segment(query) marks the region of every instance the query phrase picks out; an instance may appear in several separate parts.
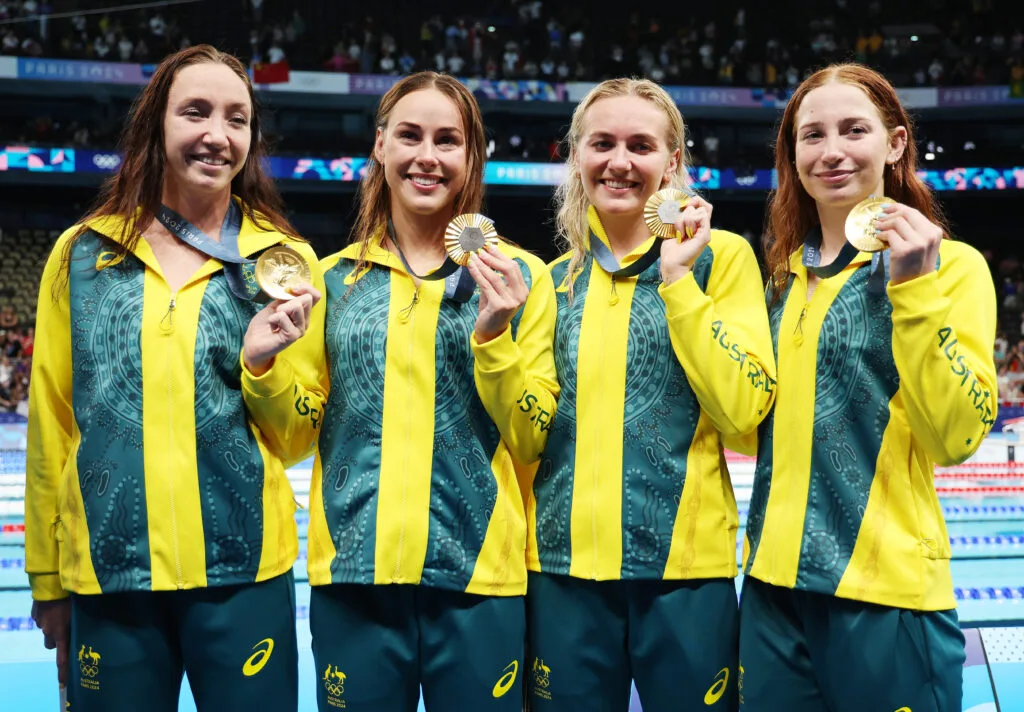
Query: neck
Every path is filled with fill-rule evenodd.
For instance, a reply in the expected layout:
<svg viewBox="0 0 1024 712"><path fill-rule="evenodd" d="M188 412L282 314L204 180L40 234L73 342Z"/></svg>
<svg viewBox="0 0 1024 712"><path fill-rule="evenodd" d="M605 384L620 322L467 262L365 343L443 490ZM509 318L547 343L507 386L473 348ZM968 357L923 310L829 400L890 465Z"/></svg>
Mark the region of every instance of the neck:
<svg viewBox="0 0 1024 712"><path fill-rule="evenodd" d="M613 254L618 260L627 255L651 237L651 233L644 220L643 213L638 214L626 214L600 215L600 219Z"/></svg>
<svg viewBox="0 0 1024 712"><path fill-rule="evenodd" d="M839 206L831 206L818 204L817 210L822 232L822 242L821 246L822 262L826 264L831 262L839 253L846 242L845 231L845 221L852 207L847 205Z"/></svg>
<svg viewBox="0 0 1024 712"><path fill-rule="evenodd" d="M402 251L407 255L413 254L422 255L438 255L443 253L444 235L451 216L442 211L429 215L412 214L392 206L391 217L396 236L401 246Z"/></svg>
<svg viewBox="0 0 1024 712"><path fill-rule="evenodd" d="M220 231L231 200L230 189L219 193L210 193L197 195L189 194L165 183L162 195L162 204L179 214L194 226L210 237L219 240Z"/></svg>

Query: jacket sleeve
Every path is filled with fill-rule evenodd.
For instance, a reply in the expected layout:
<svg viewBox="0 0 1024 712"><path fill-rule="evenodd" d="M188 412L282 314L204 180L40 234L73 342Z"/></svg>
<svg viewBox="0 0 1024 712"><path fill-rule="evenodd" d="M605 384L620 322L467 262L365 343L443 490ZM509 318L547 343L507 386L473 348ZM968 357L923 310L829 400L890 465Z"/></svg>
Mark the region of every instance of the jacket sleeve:
<svg viewBox="0 0 1024 712"><path fill-rule="evenodd" d="M675 353L701 406L719 431L728 438L753 432L769 411L774 400L776 369L760 273L752 249L741 236L716 230L712 232L713 261L706 290L702 291L692 271L672 284L659 286L659 292L665 302L671 342Z"/></svg>
<svg viewBox="0 0 1024 712"><path fill-rule="evenodd" d="M988 267L980 253L965 244L945 241L940 249L940 270L900 284L887 286L893 309L893 354L900 380L899 392L905 404L911 431L939 465L951 465L963 462L975 452L994 424L998 407L997 379L993 352L997 315L995 290Z"/></svg>
<svg viewBox="0 0 1024 712"><path fill-rule="evenodd" d="M302 242L290 245L301 253L310 264L313 284L323 297L312 308L306 333L276 356L270 369L258 377L247 370L241 355L242 373L241 382L244 401L251 418L272 450L289 467L311 455L322 422L330 388L326 359L324 335L327 297L322 268L311 248Z"/></svg>
<svg viewBox="0 0 1024 712"><path fill-rule="evenodd" d="M532 279L531 289L523 309L514 340L511 327L494 339L484 344L477 343L474 335L470 337L474 356L474 377L478 393L484 406L516 461L521 464L528 464L538 460L544 448L555 413L559 391L553 352L553 343L557 308L553 283L549 271L539 259L527 260Z"/></svg>
<svg viewBox="0 0 1024 712"><path fill-rule="evenodd" d="M38 296L35 345L33 354L29 398L30 405L27 437L25 507L25 564L34 600L56 600L67 596L61 585L59 570L59 547L57 537L60 515L59 493L77 433L72 406L72 363L69 289L67 283L67 267L62 265L62 255L74 229L68 231L57 241L44 268Z"/></svg>

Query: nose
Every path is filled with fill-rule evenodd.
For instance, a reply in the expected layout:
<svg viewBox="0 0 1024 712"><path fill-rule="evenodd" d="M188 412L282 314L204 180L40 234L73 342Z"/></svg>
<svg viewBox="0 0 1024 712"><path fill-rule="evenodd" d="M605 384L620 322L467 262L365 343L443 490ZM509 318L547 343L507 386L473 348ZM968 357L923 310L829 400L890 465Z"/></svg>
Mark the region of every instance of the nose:
<svg viewBox="0 0 1024 712"><path fill-rule="evenodd" d="M822 161L830 165L839 163L845 156L844 150L841 137L837 135L832 134L826 136L822 156Z"/></svg>
<svg viewBox="0 0 1024 712"><path fill-rule="evenodd" d="M421 149L416 160L422 166L427 169L432 169L438 165L438 160L435 147L432 142L426 141L421 142Z"/></svg>
<svg viewBox="0 0 1024 712"><path fill-rule="evenodd" d="M609 169L615 171L628 172L631 168L631 162L629 153L626 147L620 145L615 148L609 157Z"/></svg>
<svg viewBox="0 0 1024 712"><path fill-rule="evenodd" d="M203 141L205 145L211 148L221 149L227 147L227 135L221 121L215 120L209 121L207 131L203 137Z"/></svg>

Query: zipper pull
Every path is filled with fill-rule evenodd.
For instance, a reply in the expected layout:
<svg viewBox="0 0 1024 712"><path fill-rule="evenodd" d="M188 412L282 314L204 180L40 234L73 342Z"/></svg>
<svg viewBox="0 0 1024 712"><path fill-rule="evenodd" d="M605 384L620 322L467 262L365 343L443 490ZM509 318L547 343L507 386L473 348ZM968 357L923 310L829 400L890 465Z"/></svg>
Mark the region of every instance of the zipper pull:
<svg viewBox="0 0 1024 712"><path fill-rule="evenodd" d="M609 299L609 303L612 307L619 303L619 297L617 293L616 278L612 275L611 282L611 290Z"/></svg>
<svg viewBox="0 0 1024 712"><path fill-rule="evenodd" d="M417 288L412 299L411 303L400 311L400 321L403 323L407 323L411 317L414 309L419 300L419 289Z"/></svg>
<svg viewBox="0 0 1024 712"><path fill-rule="evenodd" d="M794 339L797 344L802 344L804 339L802 324L808 310L808 306L806 303L803 307L794 330Z"/></svg>
<svg viewBox="0 0 1024 712"><path fill-rule="evenodd" d="M173 317L176 304L176 299L173 295L170 300L168 309L161 321L160 324L161 331L165 333L172 333L174 328Z"/></svg>

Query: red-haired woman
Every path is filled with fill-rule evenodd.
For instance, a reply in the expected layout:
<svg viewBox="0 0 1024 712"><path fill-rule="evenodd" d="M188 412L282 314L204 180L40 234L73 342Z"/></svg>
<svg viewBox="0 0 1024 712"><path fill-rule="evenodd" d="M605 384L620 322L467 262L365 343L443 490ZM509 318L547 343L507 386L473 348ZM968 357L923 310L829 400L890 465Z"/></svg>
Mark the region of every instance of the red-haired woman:
<svg viewBox="0 0 1024 712"><path fill-rule="evenodd" d="M879 73L851 63L822 69L800 84L786 108L777 138L778 189L771 202L767 260L770 271L769 310L778 363L778 386L774 409L760 430L757 468L746 533L745 581L741 604L741 710L960 710L964 653L951 582L949 541L933 479L933 466L960 463L975 451L992 426L997 404L993 348L996 320L995 291L984 258L969 245L952 240L933 197L916 175L916 154L911 123L891 85ZM846 241L844 226L852 208L871 195L888 197L874 212L870 234L889 246L885 252L861 253Z"/></svg>
<svg viewBox="0 0 1024 712"><path fill-rule="evenodd" d="M102 191L97 207L60 238L47 262L40 291L31 393L26 496L26 564L34 600L33 612L50 648L56 647L60 680L75 711L176 710L183 671L187 676L199 709L297 709L297 659L292 568L297 555L295 505L282 460L293 457L271 427L255 428L241 397L242 337L246 336L246 363L261 369L323 313L316 288L303 285L291 299L258 304L250 259L271 246L286 243L314 266L313 282L322 284L312 251L283 216L280 198L261 165L265 153L253 91L244 67L235 58L201 45L166 58L138 98L122 135L124 162Z"/></svg>

